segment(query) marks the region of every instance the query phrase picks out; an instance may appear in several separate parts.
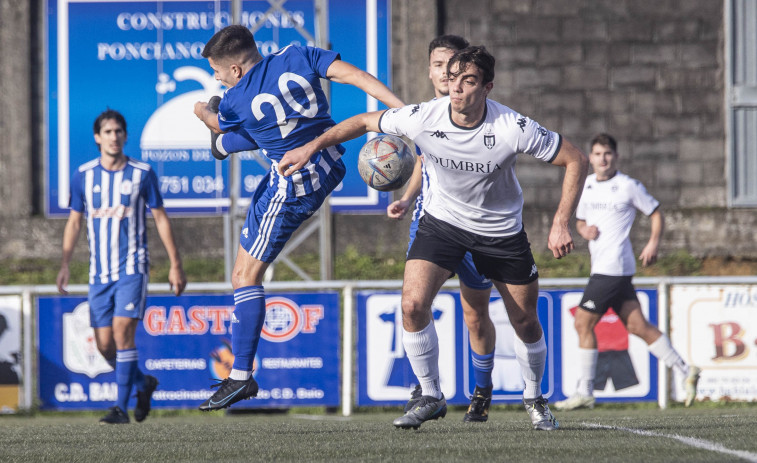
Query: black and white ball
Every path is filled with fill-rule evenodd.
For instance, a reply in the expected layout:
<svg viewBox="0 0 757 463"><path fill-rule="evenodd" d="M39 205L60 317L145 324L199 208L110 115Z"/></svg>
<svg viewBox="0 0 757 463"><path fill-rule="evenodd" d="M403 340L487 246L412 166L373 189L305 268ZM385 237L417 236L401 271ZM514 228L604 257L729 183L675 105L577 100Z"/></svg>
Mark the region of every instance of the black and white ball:
<svg viewBox="0 0 757 463"><path fill-rule="evenodd" d="M416 159L414 154L410 148L401 138L391 135L381 134L365 143L360 151L358 159L358 172L367 185L379 191L391 191L401 188L409 179L412 175Z"/></svg>

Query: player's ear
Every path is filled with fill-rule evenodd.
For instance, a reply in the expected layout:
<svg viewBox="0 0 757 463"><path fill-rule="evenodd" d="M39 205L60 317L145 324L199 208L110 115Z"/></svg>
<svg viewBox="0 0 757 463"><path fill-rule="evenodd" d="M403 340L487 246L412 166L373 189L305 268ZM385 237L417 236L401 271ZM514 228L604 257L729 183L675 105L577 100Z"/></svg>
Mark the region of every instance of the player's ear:
<svg viewBox="0 0 757 463"><path fill-rule="evenodd" d="M492 83L494 82L490 82L485 85L486 95L490 94L489 93L492 89L494 84Z"/></svg>
<svg viewBox="0 0 757 463"><path fill-rule="evenodd" d="M239 79L243 76L242 68L238 65L236 64L232 64L231 67L232 73L235 77Z"/></svg>

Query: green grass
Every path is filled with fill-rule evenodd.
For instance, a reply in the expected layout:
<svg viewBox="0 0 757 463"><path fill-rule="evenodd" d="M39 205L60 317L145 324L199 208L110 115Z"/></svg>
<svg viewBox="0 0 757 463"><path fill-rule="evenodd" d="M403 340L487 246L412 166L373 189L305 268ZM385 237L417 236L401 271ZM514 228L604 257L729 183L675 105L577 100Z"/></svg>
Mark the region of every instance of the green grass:
<svg viewBox="0 0 757 463"><path fill-rule="evenodd" d="M405 259L404 252L393 255L378 255L363 253L353 246L349 246L335 256L333 280L387 280L402 279ZM0 285L54 284L59 267L59 261L39 259L9 259L0 264ZM534 255L541 277L550 278L588 277L590 272L590 256L586 253L574 253L560 260L547 253L538 253ZM696 276L705 274L703 268L707 259L697 258L684 251L662 256L655 265L647 268L638 268L637 276ZM223 259L204 259L190 258L182 262L189 282L222 282L225 277ZM318 279L320 275L320 255L313 253L302 253L289 257L313 279ZM88 261L76 261L71 263L71 284L87 284ZM151 282L163 282L167 280L169 261L153 260L151 274ZM278 262L275 267L274 281L300 281L299 276L284 263ZM733 274L757 274L757 261L738 261ZM721 270L723 265L715 265Z"/></svg>
<svg viewBox="0 0 757 463"><path fill-rule="evenodd" d="M3 461L376 461L481 461L540 462L603 461L614 462L643 461L647 463L676 461L699 462L741 461L731 451L747 452L748 459L757 460L757 405L742 404L734 406L658 409L650 408L630 409L600 406L593 410L557 413L562 429L549 433L532 431L525 411L514 407L493 407L489 422L481 424L462 423L463 408L452 408L445 419L423 424L418 431L394 429L391 423L400 410L356 414L348 418L337 415L270 414L164 413L157 411L142 424L100 426L94 414L38 414L33 417L0 416ZM688 445L674 436L689 438ZM707 448L699 448L691 444L701 444Z"/></svg>

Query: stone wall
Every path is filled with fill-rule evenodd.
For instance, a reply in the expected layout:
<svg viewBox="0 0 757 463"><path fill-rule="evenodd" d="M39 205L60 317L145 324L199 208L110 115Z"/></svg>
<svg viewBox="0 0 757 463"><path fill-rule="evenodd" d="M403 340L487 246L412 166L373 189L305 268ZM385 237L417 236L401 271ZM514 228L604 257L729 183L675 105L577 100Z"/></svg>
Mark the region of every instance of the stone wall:
<svg viewBox="0 0 757 463"><path fill-rule="evenodd" d="M393 88L408 103L432 97L427 70L427 43L440 32L464 35L474 44L484 44L497 58L496 78L492 98L535 118L548 128L558 131L585 151L593 134L605 130L618 138L622 171L643 181L650 192L660 200L667 219L662 252L684 249L697 256L716 255L757 258L757 215L753 209L727 209L726 204L727 179L725 172L723 1L712 0L393 0ZM4 102L0 123L0 258L58 256L65 220L42 218L43 136L47 128L37 126L45 109L40 98L44 67L41 54L42 0L27 2L0 0L0 91ZM522 156L517 169L526 200L524 219L534 251L545 251L547 234L560 193L561 170ZM395 222L380 216L334 216L334 241L337 252L350 244L367 253L402 252L406 246L408 221ZM223 257L222 219L172 218L183 255L201 257ZM636 250L640 250L650 233L646 219L640 217L632 235ZM152 228L153 255L160 259L164 252ZM316 237L306 241L302 251L318 251ZM86 243L82 238L76 253L86 255ZM579 251L584 252L587 244L578 238Z"/></svg>

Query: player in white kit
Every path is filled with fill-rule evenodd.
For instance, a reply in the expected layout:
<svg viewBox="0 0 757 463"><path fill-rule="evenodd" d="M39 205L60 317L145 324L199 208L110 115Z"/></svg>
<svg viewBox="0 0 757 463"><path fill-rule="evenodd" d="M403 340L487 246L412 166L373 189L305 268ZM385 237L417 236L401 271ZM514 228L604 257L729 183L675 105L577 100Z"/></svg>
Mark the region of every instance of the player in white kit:
<svg viewBox="0 0 757 463"><path fill-rule="evenodd" d="M594 172L587 178L577 211L577 232L588 241L591 258L591 276L575 314L574 324L579 337L579 381L577 391L573 396L555 403L556 409L565 410L594 407L593 393L598 354L595 326L611 306L618 315L629 333L639 336L647 343L652 354L685 377L686 406L692 405L700 372L698 367L688 365L672 346L669 338L648 322L643 314L631 280L637 268L629 236L637 210L650 217L651 229L650 239L638 257L644 267L656 261L663 228L663 216L657 200L649 194L640 182L618 171L617 166L618 157L616 140L610 135L601 134L592 139L589 160Z"/></svg>
<svg viewBox="0 0 757 463"><path fill-rule="evenodd" d="M315 150L358 137L368 131L381 132L412 138L425 154L429 179L429 188L418 230L406 263L402 293L403 343L414 372L421 383L423 395L413 408L393 422L397 428L418 428L423 422L447 415L446 401L440 389L438 364L439 348L431 311L431 302L467 251L471 253L477 270L490 279L502 296L515 332L524 343L515 354L528 373L525 379L524 404L536 430L555 430L559 426L541 393L541 381L546 363L547 348L537 315L538 273L522 222L523 197L514 169L517 154L522 152L565 169L561 197L548 238L548 246L556 258L565 257L574 247L568 223L577 204L588 167L586 156L566 139L511 109L486 98L493 86L494 58L484 47L476 46L457 51L448 64L450 96L402 108L357 115L335 126L313 141L284 155L279 166L281 173L288 176L305 163Z"/></svg>

